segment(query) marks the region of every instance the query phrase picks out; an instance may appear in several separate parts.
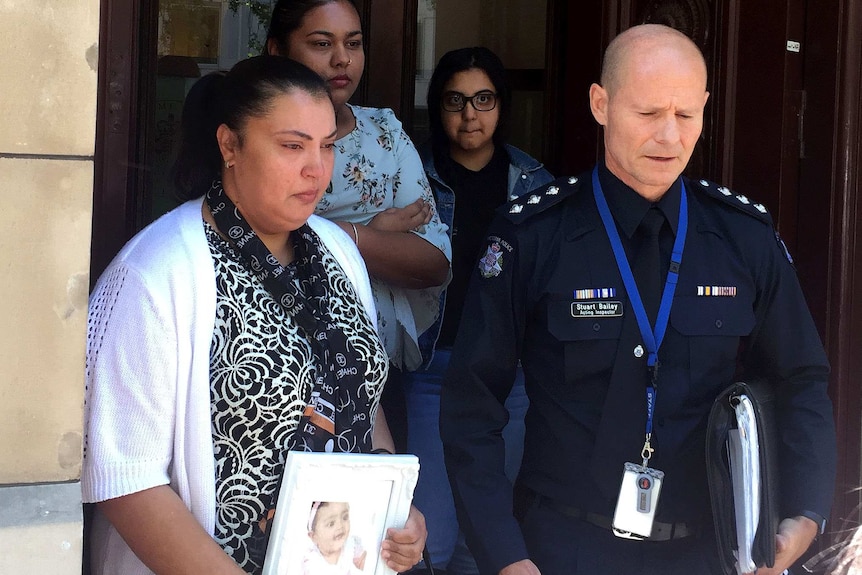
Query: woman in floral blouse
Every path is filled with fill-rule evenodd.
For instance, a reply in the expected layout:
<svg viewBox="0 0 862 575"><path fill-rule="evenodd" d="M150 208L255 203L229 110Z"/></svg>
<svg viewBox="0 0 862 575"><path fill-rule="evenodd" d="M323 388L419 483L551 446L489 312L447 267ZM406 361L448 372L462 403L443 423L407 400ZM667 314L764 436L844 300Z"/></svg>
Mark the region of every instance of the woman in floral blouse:
<svg viewBox="0 0 862 575"><path fill-rule="evenodd" d="M351 0L277 0L266 40L269 54L287 56L308 66L325 79L336 111L337 135L332 183L318 206L316 213L338 223L354 240L367 265L377 308L379 332L397 377L398 370L412 371L422 363L417 337L432 325L437 316L439 295L450 274L451 248L445 225L440 221L422 164L414 146L391 110L356 106L348 104L362 77L365 60L362 29L357 9ZM393 418L403 413L403 405L385 409L397 444L402 446L406 432L403 424ZM384 405L400 402L401 386L390 377L383 399Z"/></svg>

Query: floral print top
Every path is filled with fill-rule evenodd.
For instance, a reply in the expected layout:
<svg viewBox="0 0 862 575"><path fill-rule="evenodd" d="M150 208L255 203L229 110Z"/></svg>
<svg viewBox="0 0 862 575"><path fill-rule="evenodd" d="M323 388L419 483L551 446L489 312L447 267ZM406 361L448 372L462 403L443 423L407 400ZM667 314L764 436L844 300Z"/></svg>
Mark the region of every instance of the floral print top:
<svg viewBox="0 0 862 575"><path fill-rule="evenodd" d="M356 119L356 128L336 142L332 182L317 207L316 213L331 220L367 224L377 214L391 207L405 207L421 197L432 206L432 221L413 232L442 251L451 263L451 247L446 225L441 222L421 160L412 142L391 109L350 106ZM440 293L446 285L417 290L391 286L372 276L371 285L377 307L378 331L393 365L405 370L414 370L422 363L417 337L433 324L438 313Z"/></svg>

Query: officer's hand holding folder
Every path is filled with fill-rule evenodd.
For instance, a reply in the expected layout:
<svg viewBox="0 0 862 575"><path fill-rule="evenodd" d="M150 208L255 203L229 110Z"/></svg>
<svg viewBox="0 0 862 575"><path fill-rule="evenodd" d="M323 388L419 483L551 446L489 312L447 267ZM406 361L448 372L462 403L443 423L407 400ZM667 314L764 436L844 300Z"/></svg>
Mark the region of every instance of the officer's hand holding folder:
<svg viewBox="0 0 862 575"><path fill-rule="evenodd" d="M775 536L778 524L776 432L775 425L774 398L771 386L767 382L747 383L739 382L730 386L716 399L709 417L706 451L708 477L719 555L724 573L753 573L759 566L773 567L775 560Z"/></svg>

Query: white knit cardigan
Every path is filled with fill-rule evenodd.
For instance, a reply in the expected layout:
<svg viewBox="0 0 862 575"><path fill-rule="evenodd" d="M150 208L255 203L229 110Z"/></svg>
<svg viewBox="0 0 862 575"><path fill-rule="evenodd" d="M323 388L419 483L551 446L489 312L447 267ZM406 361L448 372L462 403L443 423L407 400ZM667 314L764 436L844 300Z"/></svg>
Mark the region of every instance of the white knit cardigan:
<svg viewBox="0 0 862 575"><path fill-rule="evenodd" d="M158 219L132 238L102 274L89 300L85 419L85 451L81 482L84 502L97 502L169 484L208 533L215 532L215 478L210 408L209 354L214 328L216 304L216 278L202 220L202 199L190 201ZM349 236L335 224L313 215L308 222L346 272L373 322L376 316L365 264ZM92 536L94 574L150 575L114 529L97 511Z"/></svg>

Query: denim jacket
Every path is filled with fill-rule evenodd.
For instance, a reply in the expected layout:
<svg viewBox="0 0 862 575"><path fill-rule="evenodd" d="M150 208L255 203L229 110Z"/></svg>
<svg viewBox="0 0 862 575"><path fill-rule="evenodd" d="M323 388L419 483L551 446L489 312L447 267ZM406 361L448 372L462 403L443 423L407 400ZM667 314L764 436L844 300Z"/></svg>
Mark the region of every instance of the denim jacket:
<svg viewBox="0 0 862 575"><path fill-rule="evenodd" d="M553 176L544 168L543 164L516 147L506 144L506 150L509 156L508 191L508 200L514 199L553 180ZM442 222L447 225L450 241L454 222L455 194L451 187L442 180L434 164L433 153L429 144L420 149L420 154L427 177L432 189L437 206L437 210ZM446 290L440 296L438 317L434 324L419 336L419 346L423 360L421 369L426 369L431 361L436 343L441 330L445 306Z"/></svg>

